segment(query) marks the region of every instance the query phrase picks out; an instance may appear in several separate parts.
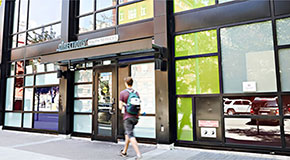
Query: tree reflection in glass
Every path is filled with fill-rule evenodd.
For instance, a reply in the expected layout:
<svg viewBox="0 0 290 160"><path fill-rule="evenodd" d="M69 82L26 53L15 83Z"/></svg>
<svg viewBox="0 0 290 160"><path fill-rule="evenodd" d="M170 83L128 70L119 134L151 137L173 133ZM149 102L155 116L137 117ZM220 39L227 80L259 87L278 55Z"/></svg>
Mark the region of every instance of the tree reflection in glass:
<svg viewBox="0 0 290 160"><path fill-rule="evenodd" d="M177 101L177 138L178 140L193 141L193 130L192 125L193 127L192 114L192 98L178 98Z"/></svg>
<svg viewBox="0 0 290 160"><path fill-rule="evenodd" d="M176 94L215 94L219 93L219 82L218 63L218 59L217 55L212 57L206 57L190 59L176 61Z"/></svg>
<svg viewBox="0 0 290 160"><path fill-rule="evenodd" d="M60 24L56 24L51 26L45 27L35 30L28 32L27 43L30 44L38 43L47 41L55 39L60 38Z"/></svg>
<svg viewBox="0 0 290 160"><path fill-rule="evenodd" d="M58 112L59 108L59 87L57 86L55 87L50 87L36 88L35 91L35 98L34 111L43 111L54 112Z"/></svg>
<svg viewBox="0 0 290 160"><path fill-rule="evenodd" d="M175 37L175 56L177 57L186 56L203 54L212 53L216 53L218 52L217 41L217 34L216 30L209 30L211 31L206 31L194 33L179 35Z"/></svg>
<svg viewBox="0 0 290 160"><path fill-rule="evenodd" d="M113 10L109 10L104 12L98 13L96 15L96 29L100 29L110 27L116 25L116 18L115 13L116 15L116 11L114 8Z"/></svg>
<svg viewBox="0 0 290 160"><path fill-rule="evenodd" d="M184 0L174 0L174 10L175 14L177 12L185 11L187 10L199 8L211 5L214 5L215 4L215 0L190 0L192 1Z"/></svg>
<svg viewBox="0 0 290 160"><path fill-rule="evenodd" d="M270 119L266 120L270 123L258 124L254 124L250 122L253 121L249 118L225 118L225 132L226 142L229 143L247 144L252 145L281 146L280 128L279 121L278 119Z"/></svg>
<svg viewBox="0 0 290 160"><path fill-rule="evenodd" d="M255 82L257 86L256 92L273 92L277 91L274 51L273 41L272 26L271 21L256 23L226 28L221 29L221 47L222 57L223 75L224 93L241 93L245 92L243 88L243 82Z"/></svg>

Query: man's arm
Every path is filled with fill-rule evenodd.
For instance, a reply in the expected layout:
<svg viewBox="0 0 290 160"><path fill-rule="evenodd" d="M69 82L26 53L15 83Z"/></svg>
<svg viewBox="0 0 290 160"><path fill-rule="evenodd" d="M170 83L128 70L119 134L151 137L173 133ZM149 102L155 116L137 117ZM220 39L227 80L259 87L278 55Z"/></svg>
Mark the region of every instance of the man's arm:
<svg viewBox="0 0 290 160"><path fill-rule="evenodd" d="M119 109L122 110L124 105L124 102L120 100L119 101Z"/></svg>

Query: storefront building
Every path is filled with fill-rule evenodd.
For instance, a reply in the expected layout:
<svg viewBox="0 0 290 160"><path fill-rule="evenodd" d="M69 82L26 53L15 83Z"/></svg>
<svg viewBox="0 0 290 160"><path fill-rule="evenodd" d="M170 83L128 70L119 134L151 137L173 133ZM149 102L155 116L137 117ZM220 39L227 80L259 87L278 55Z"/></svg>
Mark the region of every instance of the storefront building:
<svg viewBox="0 0 290 160"><path fill-rule="evenodd" d="M235 148L269 152L269 151L289 153L290 110L289 91L289 62L290 28L290 1L270 0L261 1L251 0L243 0L239 1L227 0L188 1L184 0L175 0L174 8L175 32L171 36L173 40L172 44L174 59L172 64L175 68L175 87L177 130L177 144L184 145L215 147L228 149Z"/></svg>
<svg viewBox="0 0 290 160"><path fill-rule="evenodd" d="M3 0L0 9L0 46L1 63L0 122L4 129L62 134L89 137L95 140L115 141L123 137L122 112L118 110L118 93L125 88L123 80L125 76L133 76L134 86L140 93L142 102L141 116L135 132L140 141L165 144L173 143L183 146L231 149L240 149L259 152L273 152L288 154L290 145L290 86L288 82L290 66L288 62L290 51L290 2L281 0L197 0L193 1L181 0L168 1L152 0L82 0L78 1L58 0L47 1L31 0Z"/></svg>
<svg viewBox="0 0 290 160"><path fill-rule="evenodd" d="M141 95L142 107L139 123L136 127L136 136L142 141L147 141L153 143L162 142L169 143L169 122L168 115L169 111L167 85L167 70L164 64L167 60L164 58L167 37L166 24L166 3L151 0L121 1L112 0L108 1L96 0L69 1L65 0L42 1L34 0L16 0L14 1L2 1L1 10L5 16L1 16L1 43L2 47L1 76L1 123L4 129L63 134L70 134L74 136L83 136L101 140L115 141L119 138L123 137L122 112L118 110L118 93L125 88L123 79L127 76L132 76L134 80L134 86ZM158 112L164 112L165 117L156 118ZM162 127L163 132L157 132L157 125ZM163 22L163 25L155 27L158 22ZM154 6L160 6L157 13Z"/></svg>

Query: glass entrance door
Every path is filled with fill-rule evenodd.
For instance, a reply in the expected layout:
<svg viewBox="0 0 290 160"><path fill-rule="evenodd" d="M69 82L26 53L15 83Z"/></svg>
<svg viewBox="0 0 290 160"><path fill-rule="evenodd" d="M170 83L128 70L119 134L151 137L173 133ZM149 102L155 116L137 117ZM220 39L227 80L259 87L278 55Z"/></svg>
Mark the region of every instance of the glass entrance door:
<svg viewBox="0 0 290 160"><path fill-rule="evenodd" d="M105 69L104 67L99 68L95 68L94 73L95 71L94 99L94 121L93 126L94 130L92 139L115 141L116 141L116 119L117 105L116 101L117 93L116 85L117 83L116 81L115 68L108 66L107 65Z"/></svg>

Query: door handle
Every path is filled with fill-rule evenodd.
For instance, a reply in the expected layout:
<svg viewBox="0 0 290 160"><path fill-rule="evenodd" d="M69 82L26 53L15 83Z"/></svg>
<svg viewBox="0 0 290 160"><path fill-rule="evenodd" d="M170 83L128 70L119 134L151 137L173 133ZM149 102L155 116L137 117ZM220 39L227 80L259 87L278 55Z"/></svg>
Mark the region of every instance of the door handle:
<svg viewBox="0 0 290 160"><path fill-rule="evenodd" d="M112 108L109 110L109 114L113 115L114 113L115 115L115 110L116 109Z"/></svg>
<svg viewBox="0 0 290 160"><path fill-rule="evenodd" d="M115 98L112 98L112 107L115 103Z"/></svg>

